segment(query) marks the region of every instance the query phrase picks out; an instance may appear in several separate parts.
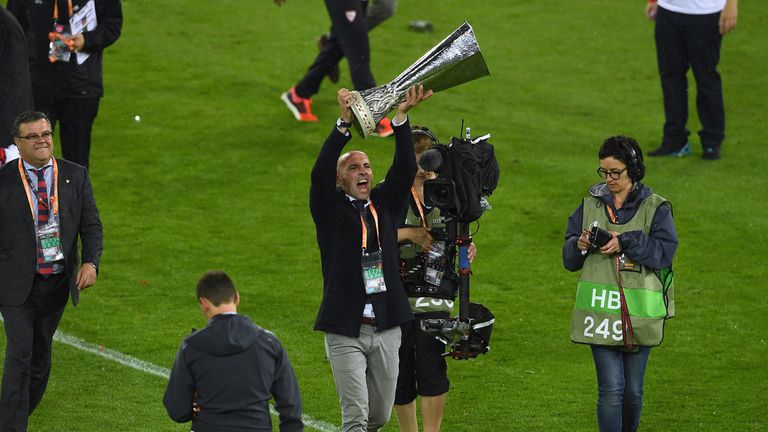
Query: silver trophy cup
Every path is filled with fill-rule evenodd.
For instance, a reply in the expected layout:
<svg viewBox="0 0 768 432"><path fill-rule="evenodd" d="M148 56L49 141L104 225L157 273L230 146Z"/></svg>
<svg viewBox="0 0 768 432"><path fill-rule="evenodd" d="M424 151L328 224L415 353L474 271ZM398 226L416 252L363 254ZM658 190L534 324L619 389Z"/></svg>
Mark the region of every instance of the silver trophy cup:
<svg viewBox="0 0 768 432"><path fill-rule="evenodd" d="M490 75L471 27L466 21L462 25L424 55L393 80L387 84L360 91L351 92L353 100L351 108L354 114L353 124L358 133L365 138L374 131L378 122L402 100L408 88L414 85L422 84L425 90L436 92L488 75Z"/></svg>

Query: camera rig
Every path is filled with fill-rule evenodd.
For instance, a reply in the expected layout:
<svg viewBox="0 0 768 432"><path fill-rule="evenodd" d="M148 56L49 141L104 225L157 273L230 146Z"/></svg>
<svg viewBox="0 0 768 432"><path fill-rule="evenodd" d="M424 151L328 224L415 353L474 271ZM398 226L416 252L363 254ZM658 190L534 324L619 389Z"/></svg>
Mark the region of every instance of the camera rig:
<svg viewBox="0 0 768 432"><path fill-rule="evenodd" d="M490 134L471 140L470 128L466 128L464 139L452 137L449 145L437 144L423 153L419 163L424 170L436 172L438 177L424 183L424 199L427 206L439 208L445 217L445 237L452 246L452 258L458 248L458 280L459 316L451 319L425 319L421 321L421 329L446 344L451 350L443 355L462 360L473 358L490 351L490 339L495 317L484 305L470 302L470 286L471 266L468 258L469 246L472 242L470 224L480 218L484 211L491 209L485 197L491 195L498 183L499 170L492 144L487 142ZM450 264L455 267L455 259L449 259Z"/></svg>

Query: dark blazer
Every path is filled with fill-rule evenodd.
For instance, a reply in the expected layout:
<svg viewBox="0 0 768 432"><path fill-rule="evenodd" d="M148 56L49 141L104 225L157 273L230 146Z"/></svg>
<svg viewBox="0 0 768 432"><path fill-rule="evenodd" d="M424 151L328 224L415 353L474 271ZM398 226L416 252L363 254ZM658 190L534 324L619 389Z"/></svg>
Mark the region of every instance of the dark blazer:
<svg viewBox="0 0 768 432"><path fill-rule="evenodd" d="M24 33L14 16L0 5L0 147L5 147L12 142L11 125L16 116L32 109L32 90L29 71L27 47Z"/></svg>
<svg viewBox="0 0 768 432"><path fill-rule="evenodd" d="M336 162L344 147L351 137L343 135L335 128L327 138L319 154L311 175L310 208L316 227L317 242L320 250L324 282L323 287L323 298L314 328L321 331L358 338L363 309L368 300L373 305L378 331L391 328L414 319L400 278L397 233L400 213L407 202L417 169L409 122L402 125L394 127L396 146L393 162L383 182L372 189L370 197L378 214L384 276L387 292L370 295L365 294L361 263L361 238L362 228L359 213L340 188L336 186Z"/></svg>
<svg viewBox="0 0 768 432"><path fill-rule="evenodd" d="M19 306L27 299L32 288L36 270L37 252L36 238L34 223L26 193L18 168L18 160L0 167L0 243L0 305ZM91 262L98 266L102 250L102 224L100 220L87 170L83 167L65 160L57 159L59 170L59 209L61 237L65 259L65 270L73 304L77 306L79 295L75 280L80 263L78 258L77 239L79 234L82 241L83 262Z"/></svg>

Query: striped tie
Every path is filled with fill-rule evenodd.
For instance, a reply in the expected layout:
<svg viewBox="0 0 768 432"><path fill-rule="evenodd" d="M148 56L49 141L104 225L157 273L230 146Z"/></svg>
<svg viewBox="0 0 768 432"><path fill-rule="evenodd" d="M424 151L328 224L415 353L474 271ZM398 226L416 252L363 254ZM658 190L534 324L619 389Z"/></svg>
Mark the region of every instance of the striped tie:
<svg viewBox="0 0 768 432"><path fill-rule="evenodd" d="M49 203L47 190L47 186L44 174L47 166L35 171L37 178L37 198L38 202L37 207L37 221L38 227L45 225L49 219ZM38 248L37 273L44 275L50 275L53 271L53 263L44 261L42 247L38 239Z"/></svg>

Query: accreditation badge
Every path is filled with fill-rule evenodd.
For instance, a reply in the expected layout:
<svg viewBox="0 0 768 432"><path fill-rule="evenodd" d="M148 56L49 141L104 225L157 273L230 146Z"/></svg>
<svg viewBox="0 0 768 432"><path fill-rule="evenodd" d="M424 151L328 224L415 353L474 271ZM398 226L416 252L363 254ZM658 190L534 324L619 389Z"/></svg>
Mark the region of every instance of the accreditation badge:
<svg viewBox="0 0 768 432"><path fill-rule="evenodd" d="M41 245L42 253L44 262L51 262L63 260L64 256L61 242L58 216L52 215L47 223L38 227L37 232L39 244Z"/></svg>
<svg viewBox="0 0 768 432"><path fill-rule="evenodd" d="M68 26L60 24L54 23L52 30L48 33L49 43L49 61L52 63L59 61L68 62L71 55L70 47L72 43L70 39L71 37Z"/></svg>
<svg viewBox="0 0 768 432"><path fill-rule="evenodd" d="M363 253L361 258L362 266L362 271L366 294L375 294L385 292L386 288L383 273L383 265L381 252L380 250L372 253Z"/></svg>
<svg viewBox="0 0 768 432"><path fill-rule="evenodd" d="M619 269L620 271L641 273L642 269L642 265L634 262L627 258L625 254L621 254L619 258Z"/></svg>

